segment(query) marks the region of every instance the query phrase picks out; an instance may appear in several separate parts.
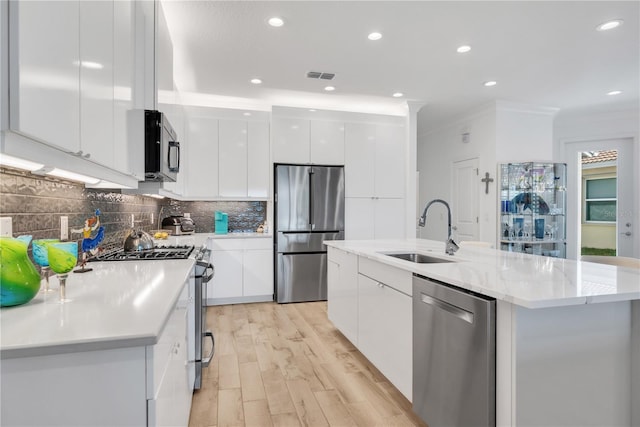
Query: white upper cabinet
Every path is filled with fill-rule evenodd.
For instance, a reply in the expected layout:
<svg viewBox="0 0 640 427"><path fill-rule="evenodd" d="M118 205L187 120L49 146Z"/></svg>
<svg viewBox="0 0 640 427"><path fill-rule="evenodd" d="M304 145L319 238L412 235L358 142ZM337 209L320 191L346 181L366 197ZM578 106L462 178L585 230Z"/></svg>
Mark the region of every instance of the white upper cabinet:
<svg viewBox="0 0 640 427"><path fill-rule="evenodd" d="M114 9L113 56L113 145L115 150L114 169L124 173L133 173L133 169L129 167L128 150L128 141L127 114L134 106L134 84L135 80L134 47L134 32L135 6L133 2L123 1L117 1L113 5Z"/></svg>
<svg viewBox="0 0 640 427"><path fill-rule="evenodd" d="M26 1L13 1L9 3L10 19L10 128L15 131L70 152L80 151L80 83L79 79L80 49L79 30L80 22L78 2Z"/></svg>
<svg viewBox="0 0 640 427"><path fill-rule="evenodd" d="M328 165L344 165L345 154L344 153L345 148L344 139L344 123L340 122L324 121L314 120L310 122L310 162L315 164Z"/></svg>
<svg viewBox="0 0 640 427"><path fill-rule="evenodd" d="M386 124L346 123L345 128L345 166L346 197L371 197L404 198L405 176L405 155L404 126Z"/></svg>
<svg viewBox="0 0 640 427"><path fill-rule="evenodd" d="M189 117L187 121L189 149L186 152L186 161L183 161L184 171L186 175L185 190L185 196L200 198L215 198L218 194L218 120L214 118L200 117Z"/></svg>
<svg viewBox="0 0 640 427"><path fill-rule="evenodd" d="M34 139L58 150L41 147L32 149L16 147L4 149L19 156L31 157L49 167L57 167L131 185L133 172L128 156L127 114L134 107L135 55L135 3L131 0L99 0L91 1L12 1L9 5L10 130L25 137L21 140L26 148Z"/></svg>
<svg viewBox="0 0 640 427"><path fill-rule="evenodd" d="M267 199L269 192L269 125L266 112L253 112L259 119L246 120L240 111L201 107L186 107L188 128L187 161L184 171L187 176L183 196L187 198L202 199Z"/></svg>
<svg viewBox="0 0 640 427"><path fill-rule="evenodd" d="M219 169L219 195L223 197L246 197L248 185L247 178L247 163L248 147L247 140L248 134L246 121L234 120L219 120L219 157L218 161Z"/></svg>
<svg viewBox="0 0 640 427"><path fill-rule="evenodd" d="M105 166L114 168L115 163L114 136L113 132L114 124L114 76L113 72L114 30L113 1L80 1L80 8L80 145L83 155L88 156L92 160Z"/></svg>
<svg viewBox="0 0 640 427"><path fill-rule="evenodd" d="M169 33L168 27L163 10L161 1L156 1L156 8L155 39L155 65L153 69L155 73L156 108L171 117L174 112L172 111L176 102L176 93L174 84L173 67L173 45Z"/></svg>
<svg viewBox="0 0 640 427"><path fill-rule="evenodd" d="M269 122L248 122L248 153L247 162L248 174L247 181L248 179L247 197L267 198L269 190L269 161L270 155L269 132Z"/></svg>
<svg viewBox="0 0 640 427"><path fill-rule="evenodd" d="M405 190L405 139L404 126L387 123L345 123L345 192L346 196L345 213L345 238L350 239L366 239L405 238L405 208L404 204Z"/></svg>
<svg viewBox="0 0 640 427"><path fill-rule="evenodd" d="M375 191L376 197L385 198L405 198L405 134L403 126L386 125L378 124L376 128L375 172Z"/></svg>
<svg viewBox="0 0 640 427"><path fill-rule="evenodd" d="M373 124L355 123L347 123L345 126L345 161L346 165L345 170L345 193L347 197L373 197L375 194L374 180L375 174L376 144L376 126Z"/></svg>
<svg viewBox="0 0 640 427"><path fill-rule="evenodd" d="M318 164L327 165L344 165L344 123L337 121L311 120L304 118L291 118L273 117L272 122L272 129L271 136L274 163Z"/></svg>
<svg viewBox="0 0 640 427"><path fill-rule="evenodd" d="M310 163L310 145L309 120L294 118L281 118L276 117L272 118L271 134L273 163Z"/></svg>

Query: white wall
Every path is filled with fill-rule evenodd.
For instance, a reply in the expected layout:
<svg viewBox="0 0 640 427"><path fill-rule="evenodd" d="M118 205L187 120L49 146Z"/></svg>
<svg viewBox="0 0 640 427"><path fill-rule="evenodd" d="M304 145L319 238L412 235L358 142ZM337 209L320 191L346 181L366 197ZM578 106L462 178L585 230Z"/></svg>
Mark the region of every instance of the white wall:
<svg viewBox="0 0 640 427"><path fill-rule="evenodd" d="M496 135L496 113L494 105L486 105L440 128L418 134L417 156L419 176L419 195L417 216L420 216L427 202L436 198L451 201L451 171L453 162L474 158L479 158L479 167L482 174L487 171L494 177L496 169L495 147ZM482 184L478 178L478 190L482 194L479 201L480 217L480 240L495 242L496 215L496 199L495 186L490 186L489 194L484 193ZM442 205L434 205L429 211L426 227L420 228L417 237L444 241L447 235L446 211ZM462 134L469 132L469 143L462 143ZM428 105L421 110L420 115L429 113Z"/></svg>
<svg viewBox="0 0 640 427"><path fill-rule="evenodd" d="M553 116L557 111L556 109L533 106L527 106L499 101L497 104L496 157L498 163L529 161L553 161Z"/></svg>
<svg viewBox="0 0 640 427"><path fill-rule="evenodd" d="M476 190L479 196L479 240L491 242L495 245L497 241L497 194L496 190L498 163L525 161L553 161L553 138L552 131L553 117L557 109L498 101L479 108L440 128L420 133L418 138L419 200L418 204L419 216L427 201L437 198L441 198L448 201L452 199L452 162L475 158L479 160L479 173ZM434 212L429 212L426 228L418 231L417 237L439 240L446 239L446 221L445 208L434 205ZM485 184L480 181L487 171L494 180L489 186L489 192L485 194ZM462 143L462 134L469 132L469 143ZM423 108L420 114L428 114L428 106Z"/></svg>
<svg viewBox="0 0 640 427"><path fill-rule="evenodd" d="M565 146L569 143L607 140L621 138L633 138L633 175L632 180L634 187L632 192L634 197L631 222L634 235L634 243L633 257L640 257L640 241L638 237L640 230L640 147L639 139L640 135L640 109L636 103L620 107L616 109L612 108L608 111L588 111L564 113L559 113L553 124L554 150L556 158L563 162L569 161L565 152ZM577 203L575 197L568 197L567 216L567 257L575 259L578 252L576 243L579 223ZM575 180L569 177L569 183ZM570 221L573 216L576 221ZM570 191L569 184L566 190ZM573 173L569 169L568 174Z"/></svg>

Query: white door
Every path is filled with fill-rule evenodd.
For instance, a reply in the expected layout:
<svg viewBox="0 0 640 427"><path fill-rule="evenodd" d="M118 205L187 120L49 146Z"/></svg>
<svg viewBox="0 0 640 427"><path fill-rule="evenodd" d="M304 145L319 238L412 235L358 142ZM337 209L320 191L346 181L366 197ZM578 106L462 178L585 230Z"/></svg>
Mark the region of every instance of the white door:
<svg viewBox="0 0 640 427"><path fill-rule="evenodd" d="M567 259L577 259L580 253L581 243L580 230L582 214L581 167L581 153L589 151L617 150L617 187L616 210L616 252L617 256L640 257L640 251L636 228L639 221L638 217L640 214L637 209L640 186L634 177L633 164L634 154L632 138L571 142L565 144L565 160L567 164Z"/></svg>
<svg viewBox="0 0 640 427"><path fill-rule="evenodd" d="M479 187L480 179L478 171L478 158L474 158L456 162L452 164L453 184L451 200L452 220L452 227L456 232L454 238L458 241L475 241L479 239L479 226L478 222L479 218L478 192L484 190Z"/></svg>

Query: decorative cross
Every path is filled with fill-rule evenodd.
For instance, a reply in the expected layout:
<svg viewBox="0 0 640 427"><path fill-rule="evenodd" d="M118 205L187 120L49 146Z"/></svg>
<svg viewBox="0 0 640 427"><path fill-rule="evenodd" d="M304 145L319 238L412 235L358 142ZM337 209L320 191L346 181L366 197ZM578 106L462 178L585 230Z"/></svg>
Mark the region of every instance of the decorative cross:
<svg viewBox="0 0 640 427"><path fill-rule="evenodd" d="M485 193L486 194L490 193L489 192L489 183L493 182L494 180L495 179L491 178L490 177L489 171L485 173L485 178L481 179L481 183L482 182L486 184Z"/></svg>

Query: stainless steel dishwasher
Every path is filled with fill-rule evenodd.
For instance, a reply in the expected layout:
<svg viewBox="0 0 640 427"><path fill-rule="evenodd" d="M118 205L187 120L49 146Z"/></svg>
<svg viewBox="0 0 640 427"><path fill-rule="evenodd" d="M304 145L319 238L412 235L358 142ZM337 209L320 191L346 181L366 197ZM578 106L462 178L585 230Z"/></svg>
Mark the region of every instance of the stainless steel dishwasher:
<svg viewBox="0 0 640 427"><path fill-rule="evenodd" d="M413 283L413 410L431 427L478 426L495 426L496 414L495 392L496 388L495 341L495 299L458 288L414 274Z"/></svg>

